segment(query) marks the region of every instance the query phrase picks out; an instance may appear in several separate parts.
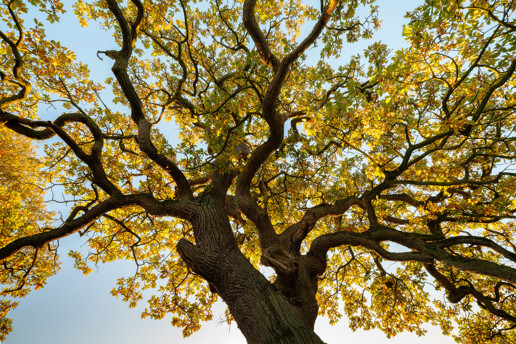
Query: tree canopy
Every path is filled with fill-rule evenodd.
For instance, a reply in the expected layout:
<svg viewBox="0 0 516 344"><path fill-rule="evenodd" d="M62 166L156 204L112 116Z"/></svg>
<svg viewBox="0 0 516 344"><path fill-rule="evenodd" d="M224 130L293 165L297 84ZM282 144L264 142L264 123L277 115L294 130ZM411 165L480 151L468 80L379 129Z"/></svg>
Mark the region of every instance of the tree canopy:
<svg viewBox="0 0 516 344"><path fill-rule="evenodd" d="M113 34L112 50L99 46L97 56L113 68L103 83L90 80L88 66L77 60L75 54L45 34L45 23L58 20L64 10L60 0L2 0L0 13L5 29L0 32L0 134L13 142L0 147L1 217L0 280L4 285L2 332L7 334L9 321L5 316L13 298L24 296L32 287L39 287L58 269L57 240L77 232L87 239L89 249L68 252L86 275L94 264L123 259L135 261L136 274L120 280L112 293L135 305L147 289L153 292L143 316L160 319L169 314L187 336L212 316L211 307L220 295L228 307L227 320L236 322L249 343L321 343L313 328L317 315L326 315L333 323L346 315L352 328L379 328L389 336L408 330L423 335L425 323L440 326L446 335L456 328L457 340L466 343L516 343L516 194L516 95L516 2L511 0L427 0L407 15L411 22L402 31L408 46L394 52L379 41L348 59L340 56L355 41L370 38L380 24L374 0L324 0L319 3L294 0L255 1L129 0L76 1L73 7L83 26L94 21ZM44 189L62 191L70 213L51 219L42 199ZM46 143L36 156L28 138ZM47 20L30 18L38 8ZM263 274L263 266L271 267L275 273Z"/></svg>

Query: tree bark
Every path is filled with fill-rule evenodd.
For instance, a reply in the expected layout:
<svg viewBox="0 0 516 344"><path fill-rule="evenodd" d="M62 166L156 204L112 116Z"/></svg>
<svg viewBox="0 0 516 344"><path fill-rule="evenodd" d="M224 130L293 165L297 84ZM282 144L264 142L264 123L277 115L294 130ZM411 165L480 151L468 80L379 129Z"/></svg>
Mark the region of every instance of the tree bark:
<svg viewBox="0 0 516 344"><path fill-rule="evenodd" d="M210 285L222 298L228 306L231 313L249 344L294 343L304 344L323 343L313 330L313 321L308 321L302 315L302 310L289 302L289 298L277 287L266 279L250 262L241 252L235 243L228 218L222 206L211 204L203 207L192 223L196 240L196 245L184 239L180 240L177 246L178 252L190 268L205 279ZM233 244L228 244L229 235Z"/></svg>
<svg viewBox="0 0 516 344"><path fill-rule="evenodd" d="M217 288L221 296L228 306L240 329L249 343L322 343L321 339L317 336L310 325L306 323L294 306L290 304L286 296L272 284L258 271L248 261L240 252L231 252L225 261L223 271L224 283Z"/></svg>

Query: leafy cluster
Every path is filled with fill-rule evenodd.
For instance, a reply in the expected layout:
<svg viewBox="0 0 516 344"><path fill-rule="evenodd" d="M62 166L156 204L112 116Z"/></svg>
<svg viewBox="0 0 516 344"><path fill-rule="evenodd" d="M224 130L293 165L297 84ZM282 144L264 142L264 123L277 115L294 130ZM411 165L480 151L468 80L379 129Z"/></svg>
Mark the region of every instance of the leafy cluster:
<svg viewBox="0 0 516 344"><path fill-rule="evenodd" d="M42 162L37 158L35 150L30 141L1 126L0 134L0 245L4 246L11 242L13 238L26 237L37 233L49 226L53 214L46 210L44 199L44 184L39 177L43 171ZM31 288L39 288L43 287L47 278L57 272L59 265L56 259L55 244L50 243L35 249L23 249L2 262L0 278L0 282L3 286L2 295L9 295L11 299L2 300L0 328L0 332L3 336L10 331L11 321L4 315L18 303L12 301L12 297L24 297Z"/></svg>

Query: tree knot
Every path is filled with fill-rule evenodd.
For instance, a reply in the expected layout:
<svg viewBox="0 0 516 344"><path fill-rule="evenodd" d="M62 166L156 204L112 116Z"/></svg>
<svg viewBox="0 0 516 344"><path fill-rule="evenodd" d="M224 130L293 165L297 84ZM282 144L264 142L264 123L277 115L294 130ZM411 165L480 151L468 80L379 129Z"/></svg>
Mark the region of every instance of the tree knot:
<svg viewBox="0 0 516 344"><path fill-rule="evenodd" d="M273 246L265 249L262 255L261 260L262 264L272 267L277 273L285 275L289 275L297 271L297 261L295 257L294 257L281 247L277 247Z"/></svg>

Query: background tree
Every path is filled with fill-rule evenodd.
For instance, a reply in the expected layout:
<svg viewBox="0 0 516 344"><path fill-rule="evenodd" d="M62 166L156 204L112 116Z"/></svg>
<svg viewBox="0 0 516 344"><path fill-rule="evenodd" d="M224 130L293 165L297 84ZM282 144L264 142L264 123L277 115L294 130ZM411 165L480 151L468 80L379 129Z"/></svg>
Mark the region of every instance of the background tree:
<svg viewBox="0 0 516 344"><path fill-rule="evenodd" d="M53 214L46 210L44 202L44 180L36 177L46 174L42 170L42 163L36 157L36 153L30 141L2 126L0 130L0 238L3 247L15 238L33 235L41 231L41 227L49 226ZM59 266L54 243L50 243L30 251L22 250L8 259L3 260L0 280L4 287L4 295L10 295L12 299L4 299L0 301L0 311L2 315L0 322L0 333L5 334L11 330L11 320L5 317L6 313L18 304L12 298L25 296L31 287L39 288L43 286L47 277L56 272Z"/></svg>
<svg viewBox="0 0 516 344"><path fill-rule="evenodd" d="M1 14L9 30L2 32L0 119L6 127L28 138L49 141L41 159L50 171L46 177L50 186L63 188L71 208L68 217L52 226L19 225L2 230L10 236L1 242L2 282L8 281L14 263L19 265L18 279L41 281L55 270L54 241L77 232L87 238L90 249L86 255L72 251L77 267L88 273L88 263L133 259L138 269L134 276L121 280L114 293L135 305L146 288L155 290L144 315L159 319L172 312L174 325L183 327L185 336L199 328L200 321L211 318L211 306L219 295L228 306L228 318L235 320L249 343L321 343L313 328L317 314L325 314L334 322L341 317L337 307L341 303L352 327L380 328L390 336L407 329L423 335L425 322L440 326L448 334L456 322L462 342L515 343L516 249L514 245L515 179L515 38L514 1L429 1L407 15L412 19L403 31L410 47L392 53L380 42L345 62L339 54L351 42L368 37L379 24L372 1L331 0L317 4L288 1L197 2L148 0L76 2L75 9L85 26L90 18L113 30L119 50L99 50L98 57L113 63L112 74L102 85L89 80L87 67L76 61L73 53L45 36L44 25L37 20L31 29L23 20L29 8L19 0L4 0ZM47 21L56 20L63 7L57 0L30 2L48 15ZM63 113L44 121L38 117L43 108L59 103ZM21 296L35 283L21 283L15 293L6 286L4 296ZM180 134L172 140L161 121L172 121ZM275 271L267 277L258 270L265 264ZM433 298L441 292L446 293L448 302ZM106 99L104 87L113 91Z"/></svg>

